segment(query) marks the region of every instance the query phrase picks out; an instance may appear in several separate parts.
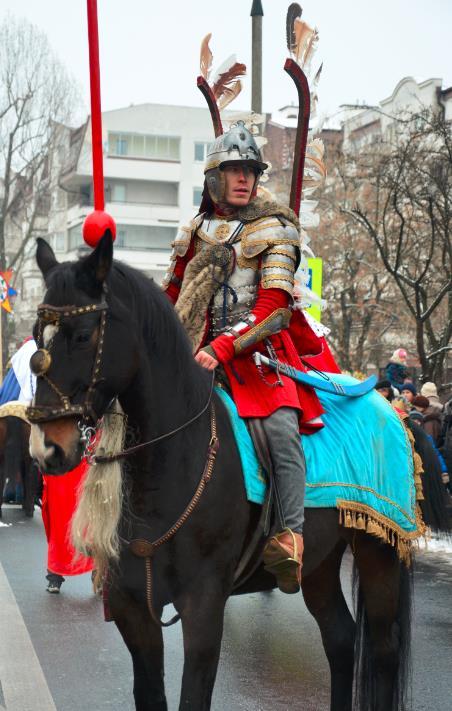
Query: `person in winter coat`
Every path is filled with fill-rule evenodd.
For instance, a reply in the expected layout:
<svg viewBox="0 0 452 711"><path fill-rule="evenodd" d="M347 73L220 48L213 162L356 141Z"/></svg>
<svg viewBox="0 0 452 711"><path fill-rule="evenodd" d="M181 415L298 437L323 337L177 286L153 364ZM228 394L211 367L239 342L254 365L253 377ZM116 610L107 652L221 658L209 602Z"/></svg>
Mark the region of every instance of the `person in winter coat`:
<svg viewBox="0 0 452 711"><path fill-rule="evenodd" d="M401 391L405 378L409 375L406 367L407 355L406 350L399 348L394 351L386 367L386 378L390 381L392 386L396 388L401 392Z"/></svg>
<svg viewBox="0 0 452 711"><path fill-rule="evenodd" d="M439 399L436 385L432 382L427 382L422 385L420 393L424 397L428 398L430 406L436 408L442 412L444 406Z"/></svg>
<svg viewBox="0 0 452 711"><path fill-rule="evenodd" d="M413 399L417 396L416 388L412 382L405 382L401 387L401 394L407 401L411 406Z"/></svg>
<svg viewBox="0 0 452 711"><path fill-rule="evenodd" d="M434 450L439 462L441 468L442 478L443 483L447 486L450 481L450 479L448 471L448 467L441 451L437 446L430 434L426 434ZM424 429L424 415L417 410L413 409L409 415L409 421L415 423Z"/></svg>
<svg viewBox="0 0 452 711"><path fill-rule="evenodd" d="M441 417L441 412L438 408L431 406L427 397L421 395L415 397L412 402L412 407L423 415L423 430L432 437L436 445L438 445L441 433L442 426Z"/></svg>
<svg viewBox="0 0 452 711"><path fill-rule="evenodd" d="M445 403L443 414L442 428L438 444L441 452L446 463L447 469L450 475L452 472L452 398ZM449 481L448 486L449 493L452 493L452 481Z"/></svg>
<svg viewBox="0 0 452 711"><path fill-rule="evenodd" d="M375 388L382 396L390 402L394 399L394 392L392 388L390 380L381 380L376 383Z"/></svg>

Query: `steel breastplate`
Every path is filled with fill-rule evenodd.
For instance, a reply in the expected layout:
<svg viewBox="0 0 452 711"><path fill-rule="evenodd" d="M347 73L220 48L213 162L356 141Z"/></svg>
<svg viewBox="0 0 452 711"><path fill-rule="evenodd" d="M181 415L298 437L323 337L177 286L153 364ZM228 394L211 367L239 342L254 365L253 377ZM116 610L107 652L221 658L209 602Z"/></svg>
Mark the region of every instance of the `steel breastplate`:
<svg viewBox="0 0 452 711"><path fill-rule="evenodd" d="M221 285L214 296L209 311L211 326L211 336L215 337L226 330L235 323L248 315L256 302L259 279L258 266L258 260L246 259L242 253L242 246L239 233L237 240L230 247L234 253L234 268L226 284ZM204 222L197 231L198 250L207 245L227 243L241 223L237 220L228 221L215 218Z"/></svg>

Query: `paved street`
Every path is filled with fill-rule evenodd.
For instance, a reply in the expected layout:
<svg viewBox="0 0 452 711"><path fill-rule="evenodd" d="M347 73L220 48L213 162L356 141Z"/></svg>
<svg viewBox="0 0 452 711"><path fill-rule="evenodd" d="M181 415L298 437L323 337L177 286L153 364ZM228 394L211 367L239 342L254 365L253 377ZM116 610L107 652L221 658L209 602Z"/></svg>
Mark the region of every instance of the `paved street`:
<svg viewBox="0 0 452 711"><path fill-rule="evenodd" d="M132 677L129 656L113 623L103 623L101 601L92 595L89 576L67 580L59 596L45 593L45 570L46 548L43 528L39 511L33 520L24 519L19 509L7 506L4 510L3 524L0 528L0 707L9 711L132 711ZM283 711L297 709L305 711L327 711L329 695L327 666L316 625L307 612L301 597L271 593L244 596L230 600L227 608L223 648L212 711ZM415 581L416 601L414 623L414 694L413 711L447 711L450 707L450 683L452 652L452 548L449 543L449 553L431 552L418 554ZM170 711L177 709L182 665L181 631L179 625L165 631L167 691ZM345 561L344 580L348 580L349 561Z"/></svg>

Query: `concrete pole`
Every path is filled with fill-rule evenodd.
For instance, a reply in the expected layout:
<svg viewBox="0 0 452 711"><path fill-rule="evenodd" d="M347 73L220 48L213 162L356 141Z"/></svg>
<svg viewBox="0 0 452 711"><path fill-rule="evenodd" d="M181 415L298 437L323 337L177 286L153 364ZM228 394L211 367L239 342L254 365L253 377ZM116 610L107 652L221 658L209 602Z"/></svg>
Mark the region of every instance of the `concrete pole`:
<svg viewBox="0 0 452 711"><path fill-rule="evenodd" d="M253 112L262 113L262 19L264 14L262 6L261 0L253 0L251 12L252 22L252 95L251 108Z"/></svg>

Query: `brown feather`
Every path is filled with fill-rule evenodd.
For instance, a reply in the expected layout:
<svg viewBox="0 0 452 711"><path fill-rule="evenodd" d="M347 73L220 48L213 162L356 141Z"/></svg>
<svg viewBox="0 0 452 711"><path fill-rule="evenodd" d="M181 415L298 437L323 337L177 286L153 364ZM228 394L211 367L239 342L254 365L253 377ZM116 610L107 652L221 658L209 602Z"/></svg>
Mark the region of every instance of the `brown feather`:
<svg viewBox="0 0 452 711"><path fill-rule="evenodd" d="M315 28L308 41L305 53L303 60L303 67L305 67L307 72L309 71L312 58L316 50L319 39L319 34L317 28Z"/></svg>
<svg viewBox="0 0 452 711"><path fill-rule="evenodd" d="M293 52L296 41L294 29L294 23L297 18L301 17L302 9L298 3L291 3L288 9L286 19L286 31L287 45L289 52Z"/></svg>
<svg viewBox="0 0 452 711"><path fill-rule="evenodd" d="M220 98L217 100L219 110L221 111L225 109L238 95L242 89L242 84L240 80L238 80L224 88L224 91Z"/></svg>
<svg viewBox="0 0 452 711"><path fill-rule="evenodd" d="M203 77L208 80L211 68L212 67L213 55L210 49L209 44L212 34L210 33L204 37L201 44L200 57L200 72Z"/></svg>
<svg viewBox="0 0 452 711"><path fill-rule="evenodd" d="M317 32L309 26L306 22L296 19L294 23L295 43L293 50L294 55L296 60L300 66L304 66L306 53L310 45L313 36Z"/></svg>
<svg viewBox="0 0 452 711"><path fill-rule="evenodd" d="M231 88L233 84L236 84L237 80L246 73L246 66L243 64L235 61L232 65L225 69L221 68L216 75L215 80L212 86L212 91L219 104L224 94L231 93ZM236 96L238 92L230 99L231 100ZM237 87L232 90L236 91Z"/></svg>

